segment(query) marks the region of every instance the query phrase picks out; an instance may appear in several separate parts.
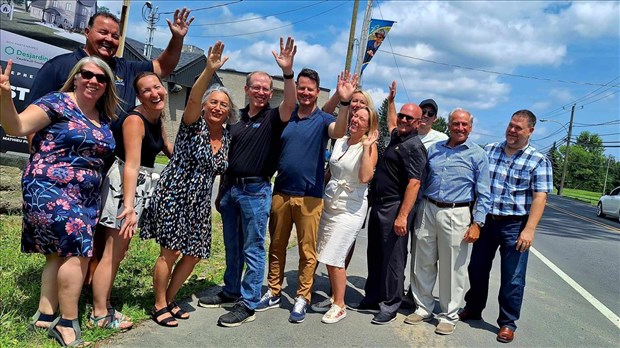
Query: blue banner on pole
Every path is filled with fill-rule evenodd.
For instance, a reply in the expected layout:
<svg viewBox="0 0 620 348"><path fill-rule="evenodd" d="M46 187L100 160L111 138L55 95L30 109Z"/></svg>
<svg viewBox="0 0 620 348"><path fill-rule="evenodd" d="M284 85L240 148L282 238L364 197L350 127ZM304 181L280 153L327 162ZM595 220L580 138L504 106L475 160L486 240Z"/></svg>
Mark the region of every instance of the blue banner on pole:
<svg viewBox="0 0 620 348"><path fill-rule="evenodd" d="M361 74L374 56L381 45L385 39L392 26L394 21L375 19L371 19L369 26L369 31L365 47L365 52L363 60L360 74Z"/></svg>

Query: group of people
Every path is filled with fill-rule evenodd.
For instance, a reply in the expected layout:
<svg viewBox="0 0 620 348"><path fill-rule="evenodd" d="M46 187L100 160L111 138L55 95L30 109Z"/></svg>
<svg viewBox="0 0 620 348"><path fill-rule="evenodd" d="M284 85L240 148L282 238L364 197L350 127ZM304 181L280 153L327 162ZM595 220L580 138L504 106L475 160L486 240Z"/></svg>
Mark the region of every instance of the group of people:
<svg viewBox="0 0 620 348"><path fill-rule="evenodd" d="M39 305L30 327L43 328L62 345L82 345L78 314L78 301L91 257L99 260L92 271L93 307L88 325L123 330L132 328L133 322L109 303L114 280L131 238L139 228L142 239L154 238L161 248L153 270L154 303L151 318L161 326L174 327L190 316L174 299L198 262L211 256L211 205L221 213L226 257L224 284L219 294L199 298L200 307L232 307L217 323L231 328L256 319L255 313L280 306L288 241L294 225L297 235L299 258L297 291L288 321L299 324L305 320L318 261L326 265L330 282L330 298L311 307L324 313L322 321L331 325L345 318L346 271L357 237L368 216L368 273L363 300L353 309L375 312L372 324L392 323L404 299L405 267L410 249L411 274L409 294L417 308L404 322L415 325L437 316L439 334L452 334L458 321L480 319L487 300L489 273L498 246L502 260L498 341L512 341L522 301L528 252L552 185L550 161L528 144L537 119L528 109L512 114L504 142L488 145L484 150L468 138L473 126L473 115L459 107L448 114L449 136L431 129L439 108L433 99L404 104L397 114L395 105L396 83L389 87L387 124L390 138L387 146L379 136L377 112L368 93L357 88L357 76L344 71L338 77L336 92L322 108L317 107L321 79L316 71L304 67L295 77L293 64L297 49L293 38L280 39L280 52L272 52L284 80L283 99L272 108L273 80L265 71L248 73L244 89L249 104L239 111L226 87L210 85L214 73L225 64L224 44L218 41L208 50L205 68L192 87L174 145L167 140L163 122L167 92L161 79L171 73L179 60L182 43L192 20L187 9L177 10L169 26L173 37L164 52L151 62L130 62L114 56L119 44L119 22L111 13L97 13L89 20L84 47L46 62L33 85L31 105L18 115L10 91L11 60L0 76L0 121L7 134L31 137L31 155L23 177L23 252L45 254L46 262L42 275ZM158 180L153 169L156 155L162 152L171 159ZM438 276L441 313L434 315L433 287ZM324 154L329 139L336 139L325 171ZM210 201L215 176L221 176L217 199ZM261 293L266 266L268 290ZM470 291L464 294L468 264ZM270 241L266 251L267 227ZM464 297L467 305L459 312Z"/></svg>

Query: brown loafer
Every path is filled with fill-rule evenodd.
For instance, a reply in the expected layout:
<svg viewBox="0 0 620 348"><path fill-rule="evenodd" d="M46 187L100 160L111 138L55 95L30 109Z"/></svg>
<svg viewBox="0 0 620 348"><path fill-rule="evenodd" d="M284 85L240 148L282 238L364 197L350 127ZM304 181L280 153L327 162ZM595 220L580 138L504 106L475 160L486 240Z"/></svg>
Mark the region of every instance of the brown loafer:
<svg viewBox="0 0 620 348"><path fill-rule="evenodd" d="M468 308L463 308L458 314L460 321L479 320L483 319L482 318L480 313L475 313L470 310L466 309Z"/></svg>
<svg viewBox="0 0 620 348"><path fill-rule="evenodd" d="M514 330L507 326L502 326L499 331L497 335L497 341L504 343L510 343L514 338Z"/></svg>

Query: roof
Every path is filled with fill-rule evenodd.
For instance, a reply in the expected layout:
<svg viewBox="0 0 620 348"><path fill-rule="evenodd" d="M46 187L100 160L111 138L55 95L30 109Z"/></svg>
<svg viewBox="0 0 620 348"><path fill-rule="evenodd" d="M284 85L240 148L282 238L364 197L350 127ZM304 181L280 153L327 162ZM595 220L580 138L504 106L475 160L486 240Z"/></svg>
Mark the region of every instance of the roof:
<svg viewBox="0 0 620 348"><path fill-rule="evenodd" d="M98 0L78 0L77 2L82 4L83 5L87 7L94 7L96 5L97 1Z"/></svg>
<svg viewBox="0 0 620 348"><path fill-rule="evenodd" d="M174 70L175 73L181 70L188 65L205 56L204 54L196 53L181 52L181 55L178 63ZM126 41L126 48L129 47L134 53L138 53L142 60L147 61L146 57L143 55L144 47L144 43L134 39L127 37L125 43ZM154 47L152 49L152 59L158 57L164 50L160 48Z"/></svg>

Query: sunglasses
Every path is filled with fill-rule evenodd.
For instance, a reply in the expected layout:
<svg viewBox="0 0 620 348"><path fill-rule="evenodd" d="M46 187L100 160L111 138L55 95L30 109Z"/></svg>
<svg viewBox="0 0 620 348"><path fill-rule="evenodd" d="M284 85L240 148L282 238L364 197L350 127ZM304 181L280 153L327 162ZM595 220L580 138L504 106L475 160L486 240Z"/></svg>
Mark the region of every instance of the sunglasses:
<svg viewBox="0 0 620 348"><path fill-rule="evenodd" d="M104 74L97 74L92 72L88 70L80 70L79 72L82 78L86 80L90 80L94 77L96 78L97 82L102 83L107 83L108 79L106 75Z"/></svg>
<svg viewBox="0 0 620 348"><path fill-rule="evenodd" d="M429 117L427 118L433 117L437 114L433 111L431 110L423 110L422 113L423 116L426 115Z"/></svg>
<svg viewBox="0 0 620 348"><path fill-rule="evenodd" d="M413 120L418 121L420 120L420 118L416 118L411 116L400 113L398 113L397 116L400 119L404 119L408 122Z"/></svg>

